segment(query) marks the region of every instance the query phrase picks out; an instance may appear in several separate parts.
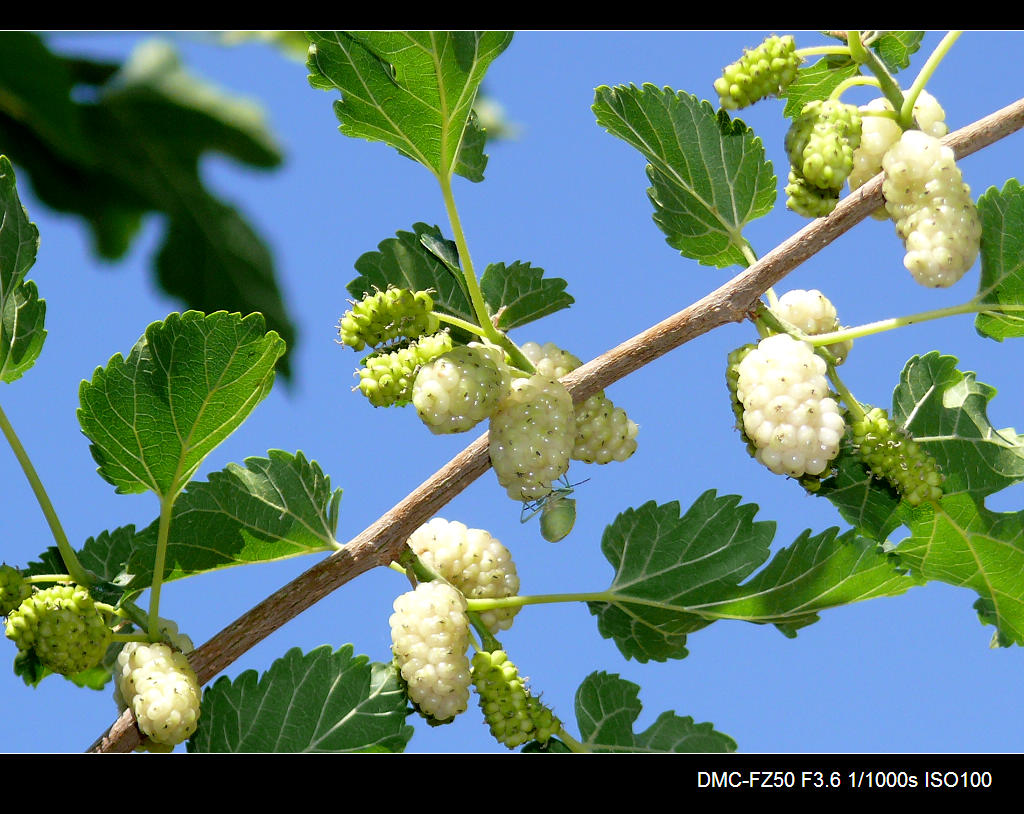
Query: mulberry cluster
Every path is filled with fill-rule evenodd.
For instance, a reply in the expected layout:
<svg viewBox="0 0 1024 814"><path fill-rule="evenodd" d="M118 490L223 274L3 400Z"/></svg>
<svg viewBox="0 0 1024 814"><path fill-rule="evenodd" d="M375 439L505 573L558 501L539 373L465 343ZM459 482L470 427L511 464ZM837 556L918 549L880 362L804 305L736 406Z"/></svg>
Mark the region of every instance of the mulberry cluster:
<svg viewBox="0 0 1024 814"><path fill-rule="evenodd" d="M433 312L433 300L427 292L391 287L387 289L365 297L344 314L339 324L340 341L358 351L367 346L375 347L401 337L412 339L437 331L439 326L439 319Z"/></svg>
<svg viewBox="0 0 1024 814"><path fill-rule="evenodd" d="M790 183L787 187L788 207L799 213L830 211L838 200L839 193L853 167L853 155L861 141L861 117L857 107L834 100L816 100L806 104L793 122L786 136L785 144L791 165Z"/></svg>
<svg viewBox="0 0 1024 814"><path fill-rule="evenodd" d="M18 607L7 614L6 635L23 651L33 650L42 664L58 674L71 675L96 666L102 659L111 640L112 633L103 614L96 606L88 591L80 586L56 585L26 597Z"/></svg>
<svg viewBox="0 0 1024 814"><path fill-rule="evenodd" d="M19 570L11 566L3 565L0 568L0 616L7 616L32 594L32 586L25 581Z"/></svg>
<svg viewBox="0 0 1024 814"><path fill-rule="evenodd" d="M151 751L169 751L187 739L195 732L200 714L201 692L197 678L185 656L163 643L150 644L129 642L121 650L114 670L115 698L121 708L132 708L140 730L147 740L142 745Z"/></svg>
<svg viewBox="0 0 1024 814"><path fill-rule="evenodd" d="M408 538L408 545L426 564L459 590L466 598L502 598L517 595L521 584L509 550L483 529L471 529L461 522L435 518L419 528ZM492 633L510 628L519 606L482 612L479 617Z"/></svg>
<svg viewBox="0 0 1024 814"><path fill-rule="evenodd" d="M420 368L414 383L412 400L421 419L434 434L466 432L493 414L499 403L510 392L511 374L500 349L472 342L468 346L460 346L442 355Z"/></svg>
<svg viewBox="0 0 1024 814"><path fill-rule="evenodd" d="M719 96L720 104L723 109L732 110L740 109L769 96L777 95L784 91L795 78L802 58L796 54L796 46L792 36L787 35L782 37L774 36L767 38L756 48L746 51L740 60L729 65L723 70L723 76L715 81L714 87Z"/></svg>
<svg viewBox="0 0 1024 814"><path fill-rule="evenodd" d="M470 664L466 654L469 638L465 599L458 590L443 582L434 581L421 584L396 599L390 622L395 663L406 685L408 697L423 714L441 722L449 721L468 707L471 674Z"/></svg>
<svg viewBox="0 0 1024 814"><path fill-rule="evenodd" d="M747 353L737 367L736 397L743 406L744 435L755 445L757 459L775 473L796 477L821 474L838 454L840 441L845 431L845 423L837 403L830 397L825 377L825 363L807 343L798 341L787 334L780 334L761 340L756 349Z"/></svg>
<svg viewBox="0 0 1024 814"><path fill-rule="evenodd" d="M531 695L519 675L517 667L509 660L505 651L499 650L492 652L478 651L472 660L472 680L478 694L480 707L492 734L499 742L510 748L515 748L534 739L543 744L561 729L561 721L536 698Z"/></svg>
<svg viewBox="0 0 1024 814"><path fill-rule="evenodd" d="M917 506L926 501L937 501L942 495L942 483L944 479L934 459L902 429L889 419L886 411L880 408L871 408L863 419L853 422L851 426L855 452L876 477L886 479L909 504Z"/></svg>
<svg viewBox="0 0 1024 814"><path fill-rule="evenodd" d="M364 360L365 367L358 372L360 380L357 386L374 407L403 406L411 401L416 373L419 368L452 349L452 342L448 332L439 332L421 338L398 350L373 355Z"/></svg>
<svg viewBox="0 0 1024 814"><path fill-rule="evenodd" d="M918 130L904 132L898 143L885 154L882 164L885 175L883 185L886 207L906 248L904 265L920 284L930 287L947 287L953 285L972 267L980 250L981 222L968 186L964 183L953 152L936 138Z"/></svg>

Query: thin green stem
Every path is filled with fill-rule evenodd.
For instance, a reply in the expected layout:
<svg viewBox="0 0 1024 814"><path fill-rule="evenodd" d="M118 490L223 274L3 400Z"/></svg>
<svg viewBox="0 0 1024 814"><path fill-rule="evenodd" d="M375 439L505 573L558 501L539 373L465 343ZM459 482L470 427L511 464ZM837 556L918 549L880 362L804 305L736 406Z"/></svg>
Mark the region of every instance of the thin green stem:
<svg viewBox="0 0 1024 814"><path fill-rule="evenodd" d="M895 110L901 110L904 102L903 94L899 86L877 54L869 48L864 47L860 38L860 32L851 30L848 34L848 43L852 57L858 63L867 67L878 80L878 85Z"/></svg>
<svg viewBox="0 0 1024 814"><path fill-rule="evenodd" d="M964 304L921 312L906 316L886 319L832 332L806 337L806 341L816 346L822 346L879 333L890 330L936 319L970 313L1024 313L1024 305L1010 304L983 303L973 300Z"/></svg>
<svg viewBox="0 0 1024 814"><path fill-rule="evenodd" d="M161 589L163 580L170 524L175 496L162 496L160 502L161 508L158 531L157 547L154 568L153 580L151 586L150 603L147 627L147 631L151 640L155 641L159 640L159 606Z"/></svg>
<svg viewBox="0 0 1024 814"><path fill-rule="evenodd" d="M899 108L901 121L908 124L913 121L913 108L919 95L926 85L932 75L953 45L963 32L958 29L947 33L932 52L918 74L913 83L906 93L903 107Z"/></svg>
<svg viewBox="0 0 1024 814"><path fill-rule="evenodd" d="M147 613L132 601L123 597L120 602L119 615L127 618L142 630L146 630L148 625Z"/></svg>
<svg viewBox="0 0 1024 814"><path fill-rule="evenodd" d="M851 87L858 86L871 86L878 87L880 83L876 76L854 76L842 81L831 93L829 98L837 100L841 98L842 94Z"/></svg>
<svg viewBox="0 0 1024 814"><path fill-rule="evenodd" d="M578 741L572 736L562 727L556 735L559 739L563 741L570 750L575 753L589 753L590 751L586 746Z"/></svg>
<svg viewBox="0 0 1024 814"><path fill-rule="evenodd" d="M74 581L69 574L39 574L35 575L23 577L23 581L27 583L61 583Z"/></svg>
<svg viewBox="0 0 1024 814"><path fill-rule="evenodd" d="M449 324L481 337L486 337L486 330L479 326L457 317L445 314L436 311L435 314L441 322Z"/></svg>
<svg viewBox="0 0 1024 814"><path fill-rule="evenodd" d="M500 598L480 599L467 599L467 605L470 611L483 612L495 609L526 606L530 605L572 602L609 602L615 600L615 594L609 590L597 592L536 595L523 595Z"/></svg>
<svg viewBox="0 0 1024 814"><path fill-rule="evenodd" d="M852 415L855 420L862 420L865 416L865 411L860 403L841 379L837 373L834 365L828 364L828 374L829 378L848 410Z"/></svg>
<svg viewBox="0 0 1024 814"><path fill-rule="evenodd" d="M133 634L116 634L112 634L112 641L117 642L148 642L149 638L144 634L137 633Z"/></svg>
<svg viewBox="0 0 1024 814"><path fill-rule="evenodd" d="M501 344L499 333L492 323L477 278L454 198L450 175L443 175L438 178L457 249L467 289L473 309L485 337L496 344Z"/></svg>
<svg viewBox="0 0 1024 814"><path fill-rule="evenodd" d="M849 56L851 52L850 46L838 45L822 45L796 49L795 54L802 58L820 55L836 55Z"/></svg>
<svg viewBox="0 0 1024 814"><path fill-rule="evenodd" d="M94 583L94 579L82 565L70 544L60 522L59 518L37 473L27 453L14 430L4 411L0 407L0 428L18 460L55 539L62 558L69 571L72 578L77 584L87 587Z"/></svg>

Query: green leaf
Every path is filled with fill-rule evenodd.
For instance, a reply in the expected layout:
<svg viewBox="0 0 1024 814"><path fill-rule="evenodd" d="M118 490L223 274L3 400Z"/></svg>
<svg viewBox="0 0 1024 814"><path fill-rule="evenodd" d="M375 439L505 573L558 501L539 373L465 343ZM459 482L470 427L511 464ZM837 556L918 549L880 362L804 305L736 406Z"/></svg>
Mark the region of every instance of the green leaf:
<svg viewBox="0 0 1024 814"><path fill-rule="evenodd" d="M361 274L347 285L347 290L357 300L377 290L384 290L390 285L415 291L432 289L435 311L454 316L475 324L476 317L469 299L461 285L461 281L437 255L444 257L448 263L458 263L458 257L453 244L445 240L439 228L416 222L411 233L399 231L396 238L389 238L379 243L377 251L365 253L357 259L354 268Z"/></svg>
<svg viewBox="0 0 1024 814"><path fill-rule="evenodd" d="M882 542L904 522L899 494L885 481L874 477L854 452L848 434L841 444L839 456L833 462L836 473L823 481L816 495L827 499L835 505L842 517L862 534L875 541Z"/></svg>
<svg viewBox="0 0 1024 814"><path fill-rule="evenodd" d="M80 387L79 420L102 476L124 494L152 490L163 498L179 493L207 455L245 420L249 413L270 391L274 377L274 364L284 351L284 342L272 331L266 332L262 316L219 313L207 315L192 311L151 324L125 360L119 353Z"/></svg>
<svg viewBox="0 0 1024 814"><path fill-rule="evenodd" d="M125 589L118 578L124 570L133 549L136 533L134 525L128 525L109 531L104 531L95 537L88 538L76 555L84 568L97 577L98 581L89 587L90 594L96 599L113 605L117 604L125 593ZM52 545L39 555L38 561L30 562L25 570L29 575L67 573L68 569L57 547Z"/></svg>
<svg viewBox="0 0 1024 814"><path fill-rule="evenodd" d="M835 527L816 535L805 530L792 545L779 551L766 567L745 584L736 589L734 597L713 607L723 617L775 622L789 636L795 630L818 621L818 611L868 599L901 594L924 581L907 577L897 569L897 562L876 543L859 536L852 530L840 535Z"/></svg>
<svg viewBox="0 0 1024 814"><path fill-rule="evenodd" d="M0 380L10 383L18 379L33 365L41 350L46 334L43 327L45 316L45 302L39 299L36 284L23 278L34 263L39 243L38 229L30 221L17 193L15 173L7 157L0 154Z"/></svg>
<svg viewBox="0 0 1024 814"><path fill-rule="evenodd" d="M233 681L223 676L204 692L199 727L188 743L188 752L275 752L279 753L402 752L414 729L404 723L409 709L392 664L370 663L366 656L353 657L353 645L346 645L335 652L325 644L304 655L299 648L292 648L258 679L255 671L245 671Z"/></svg>
<svg viewBox="0 0 1024 814"><path fill-rule="evenodd" d="M448 178L455 171L472 180L481 180L484 164L482 131L474 123L467 127L479 86L490 63L505 50L512 38L511 32L434 31L307 32L312 43L307 64L310 84L316 88L339 91L343 98L334 105L344 135L384 142L430 169L438 178Z"/></svg>
<svg viewBox="0 0 1024 814"><path fill-rule="evenodd" d="M800 68L796 78L785 91L786 102L783 113L788 118L796 118L806 104L812 101L828 99L835 88L845 80L859 74L859 66L848 57L829 55L810 65Z"/></svg>
<svg viewBox="0 0 1024 814"><path fill-rule="evenodd" d="M714 616L707 617L688 611L689 607L716 601L768 559L775 523L753 521L756 505L739 505L739 496L718 497L713 489L700 496L682 517L678 501L658 506L653 501L621 513L603 534L601 548L617 572L609 590L610 602L588 602L602 636L613 638L623 655L644 662L686 657L686 635L714 622Z"/></svg>
<svg viewBox="0 0 1024 814"><path fill-rule="evenodd" d="M645 84L641 90L635 86L597 87L593 109L600 125L639 150L649 162L647 173L653 185L647 192L655 208L654 220L667 236L667 242L683 255L713 266L747 265L742 250L749 245L742 235L743 225L771 211L776 197L776 180L760 139L740 120L731 120L724 111L717 115L710 104L691 95Z"/></svg>
<svg viewBox="0 0 1024 814"><path fill-rule="evenodd" d="M1024 309L1024 192L1016 179L1009 179L1001 191L993 187L980 197L977 204L982 224L981 257L981 276L977 300L983 303ZM979 334L1001 341L1006 338L1024 336L1024 310L1013 313L986 312L978 314L975 325Z"/></svg>
<svg viewBox="0 0 1024 814"><path fill-rule="evenodd" d="M211 473L208 482L192 481L174 504L166 551L164 581L242 564L280 560L311 553L334 550L340 489L333 490L318 464L307 460L300 451L294 454L270 449L267 458L246 458L244 467L230 463L223 471ZM140 589L152 583L159 523L158 519L137 536L123 582Z"/></svg>
<svg viewBox="0 0 1024 814"><path fill-rule="evenodd" d="M919 50L925 31L887 31L870 45L876 51L888 70L893 73L908 67L910 63L910 57Z"/></svg>
<svg viewBox="0 0 1024 814"><path fill-rule="evenodd" d="M503 263L489 264L480 281L482 293L491 313L500 313L497 326L501 330L508 330L523 325L570 306L575 300L564 291L568 284L561 278L543 278L544 271L527 263L517 261L508 266Z"/></svg>
<svg viewBox="0 0 1024 814"><path fill-rule="evenodd" d="M746 583L739 584L768 558L775 523L753 520L757 506L740 504L737 496L719 497L709 490L680 518L678 502L658 506L651 502L622 513L605 531L601 548L617 572L606 602L589 602L603 636L612 637L626 658L661 660L686 657L686 635L721 618L776 625L787 635L817 620L819 611L875 597L897 595L920 583L899 571L897 562L874 543L850 532L840 536L834 528L813 536L806 530L789 548L781 549L767 566Z"/></svg>
<svg viewBox="0 0 1024 814"><path fill-rule="evenodd" d="M966 493L943 495L940 508L924 505L915 511L909 523L911 535L894 549L904 564L924 579L939 581L976 591L982 598L976 605L983 622L996 625L1001 641L1024 644L1024 512L997 513L987 510L976 497Z"/></svg>
<svg viewBox="0 0 1024 814"><path fill-rule="evenodd" d="M639 698L640 687L616 675L601 671L590 674L578 688L575 701L577 720L583 745L593 752L624 752L641 753L664 752L734 752L738 746L732 738L714 730L711 723L696 724L691 717L681 717L672 712L663 712L648 729L640 733L634 733L633 727L642 707Z"/></svg>
<svg viewBox="0 0 1024 814"><path fill-rule="evenodd" d="M235 209L214 196L200 178L199 161L213 151L252 166L269 168L279 165L282 157L258 104L231 95L189 74L170 45L156 41L142 44L122 67L50 55L37 37L22 34L10 56L25 57L51 86L45 111L23 116L0 105L0 141L8 155L30 175L36 195L51 208L84 216L92 231L96 251L107 258L119 258L128 250L148 211L166 215L167 230L157 254L156 270L160 287L192 308L205 311L262 312L269 326L290 343L295 332L285 311L268 249L256 232ZM72 85L89 85L90 100L82 104L70 98ZM6 80L0 74L0 98Z"/></svg>
<svg viewBox="0 0 1024 814"><path fill-rule="evenodd" d="M893 397L893 418L910 433L937 462L945 477L943 488L945 494L967 493L979 499L1024 479L1024 439L1012 429L996 430L987 417L987 404L997 392L992 386L976 381L974 372L962 372L956 369L957 358L933 352L922 357L914 356L907 362Z"/></svg>

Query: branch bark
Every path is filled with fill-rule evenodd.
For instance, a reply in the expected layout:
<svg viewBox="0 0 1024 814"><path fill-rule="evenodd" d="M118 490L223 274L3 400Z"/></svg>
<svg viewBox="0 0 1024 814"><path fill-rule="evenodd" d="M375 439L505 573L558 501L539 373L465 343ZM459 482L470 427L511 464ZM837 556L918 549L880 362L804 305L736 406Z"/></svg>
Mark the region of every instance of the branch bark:
<svg viewBox="0 0 1024 814"><path fill-rule="evenodd" d="M189 656L201 684L205 684L262 639L348 581L371 569L395 561L409 536L490 467L486 432L335 554L318 563L238 618ZM761 294L883 204L881 174L841 201L828 217L817 219L772 250L752 266L700 300L573 371L562 380L576 402L584 399L681 345L725 323L744 321ZM1019 100L947 136L943 142L951 147L959 159L1024 128L1024 99ZM102 752L126 752L138 746L141 738L132 712L127 709L89 751Z"/></svg>

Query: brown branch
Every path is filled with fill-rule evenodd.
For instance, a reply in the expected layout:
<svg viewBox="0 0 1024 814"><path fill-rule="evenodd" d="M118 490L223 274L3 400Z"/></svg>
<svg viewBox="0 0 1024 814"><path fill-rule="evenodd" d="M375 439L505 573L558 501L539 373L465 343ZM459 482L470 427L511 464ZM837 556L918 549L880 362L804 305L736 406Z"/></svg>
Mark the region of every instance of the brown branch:
<svg viewBox="0 0 1024 814"><path fill-rule="evenodd" d="M189 657L203 685L261 640L348 581L375 567L395 561L408 536L490 467L485 433L335 554L318 563L223 629ZM726 323L743 321L761 295L795 268L858 223L883 203L881 174L841 201L831 215L811 222L742 273L692 305L617 346L565 376L563 382L578 402L692 339ZM960 159L1024 127L1024 98L944 138ZM140 736L131 712L126 710L89 751L130 751L138 745Z"/></svg>

